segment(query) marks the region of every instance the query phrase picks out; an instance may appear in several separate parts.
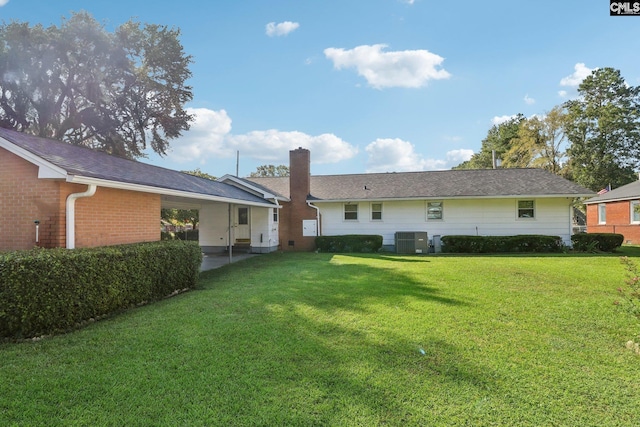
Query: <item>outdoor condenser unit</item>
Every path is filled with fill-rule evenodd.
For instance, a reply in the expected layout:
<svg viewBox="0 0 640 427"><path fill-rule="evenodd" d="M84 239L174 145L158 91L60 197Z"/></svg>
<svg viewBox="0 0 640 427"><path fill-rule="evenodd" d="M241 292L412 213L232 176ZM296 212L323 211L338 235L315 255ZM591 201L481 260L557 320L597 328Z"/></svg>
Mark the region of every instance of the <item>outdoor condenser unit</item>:
<svg viewBox="0 0 640 427"><path fill-rule="evenodd" d="M428 253L428 245L427 232L395 232L395 241L396 253L405 254Z"/></svg>

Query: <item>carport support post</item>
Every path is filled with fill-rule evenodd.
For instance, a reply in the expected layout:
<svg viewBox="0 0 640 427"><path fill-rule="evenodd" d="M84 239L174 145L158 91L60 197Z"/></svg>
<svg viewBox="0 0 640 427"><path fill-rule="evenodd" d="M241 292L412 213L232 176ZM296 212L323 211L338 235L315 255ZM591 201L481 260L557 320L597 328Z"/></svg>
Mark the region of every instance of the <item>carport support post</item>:
<svg viewBox="0 0 640 427"><path fill-rule="evenodd" d="M232 262L232 240L231 242L232 236L232 205L233 204L229 203L228 208L228 246L229 264L233 263Z"/></svg>

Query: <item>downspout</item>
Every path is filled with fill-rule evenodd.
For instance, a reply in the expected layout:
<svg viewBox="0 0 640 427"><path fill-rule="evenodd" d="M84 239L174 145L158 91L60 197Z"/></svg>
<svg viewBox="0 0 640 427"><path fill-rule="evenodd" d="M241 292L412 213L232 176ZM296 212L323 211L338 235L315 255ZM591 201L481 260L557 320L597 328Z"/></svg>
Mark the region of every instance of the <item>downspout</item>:
<svg viewBox="0 0 640 427"><path fill-rule="evenodd" d="M91 197L95 194L97 187L95 184L89 184L85 192L75 193L69 194L66 200L66 249L75 249L75 203L76 199L86 197Z"/></svg>
<svg viewBox="0 0 640 427"><path fill-rule="evenodd" d="M316 236L321 236L320 219L320 208L311 204L313 203L309 201L307 201L307 205L312 208L316 210Z"/></svg>

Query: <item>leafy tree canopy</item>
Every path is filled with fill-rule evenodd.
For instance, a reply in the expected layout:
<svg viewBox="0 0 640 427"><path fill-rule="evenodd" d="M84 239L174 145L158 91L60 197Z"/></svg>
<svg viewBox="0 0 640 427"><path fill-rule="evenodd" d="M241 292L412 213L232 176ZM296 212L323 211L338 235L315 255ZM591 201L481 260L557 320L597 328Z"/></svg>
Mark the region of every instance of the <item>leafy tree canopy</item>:
<svg viewBox="0 0 640 427"><path fill-rule="evenodd" d="M610 184L615 187L629 183L635 179L635 171L640 164L640 87L629 86L622 77L619 71L612 68L601 68L593 71L580 85L578 89L580 97L564 104L568 115L566 130L570 146L568 150L569 158L569 167L576 182L592 190L596 191Z"/></svg>
<svg viewBox="0 0 640 427"><path fill-rule="evenodd" d="M466 161L452 169L487 169L493 167L493 151L495 151L497 158L501 159L505 153L509 150L511 141L517 137L520 123L524 120L524 116L520 114L500 124L495 125L489 130L486 138L482 141L481 150L473 155L470 160Z"/></svg>
<svg viewBox="0 0 640 427"><path fill-rule="evenodd" d="M202 171L198 168L195 169L190 171L181 171L184 173L204 178L215 181L217 178L214 176Z"/></svg>
<svg viewBox="0 0 640 427"><path fill-rule="evenodd" d="M276 166L272 165L262 165L258 166L256 171L250 174L251 177L283 177L291 175L289 169L286 165L280 165Z"/></svg>
<svg viewBox="0 0 640 427"><path fill-rule="evenodd" d="M111 154L131 158L142 157L148 145L160 155L166 154L170 140L177 137L188 128L192 118L183 107L192 97L191 88L184 83L191 75L188 67L192 60L184 51L179 39L180 31L162 26L129 21L110 33L87 12L73 14L58 27L31 26L24 21L0 25L0 126L102 150Z"/></svg>
<svg viewBox="0 0 640 427"><path fill-rule="evenodd" d="M542 117L536 116L522 120L519 125L516 137L511 140L508 149L503 155L502 167L533 167L545 169L555 174L562 174L565 157L564 146L566 141L564 129L566 124L566 115L561 107L556 106Z"/></svg>

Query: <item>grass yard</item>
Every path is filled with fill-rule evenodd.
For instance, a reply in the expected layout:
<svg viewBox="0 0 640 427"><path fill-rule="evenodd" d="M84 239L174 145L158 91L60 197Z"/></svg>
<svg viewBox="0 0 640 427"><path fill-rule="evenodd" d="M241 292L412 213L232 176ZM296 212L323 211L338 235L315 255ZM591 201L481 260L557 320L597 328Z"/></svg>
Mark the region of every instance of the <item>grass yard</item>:
<svg viewBox="0 0 640 427"><path fill-rule="evenodd" d="M628 426L640 424L640 357L624 346L640 332L640 325L614 305L617 288L624 285L625 271L617 256L429 256L298 254L275 253L254 258L203 274L199 289L98 322L80 331L36 341L0 344L0 425L129 426L211 426L346 426L409 425L432 426ZM626 248L632 257L640 252Z"/></svg>

